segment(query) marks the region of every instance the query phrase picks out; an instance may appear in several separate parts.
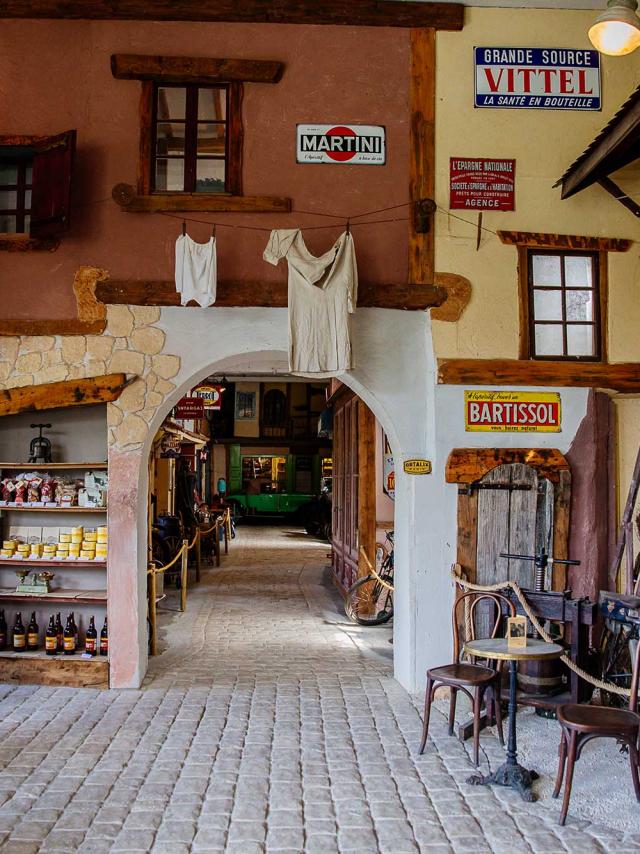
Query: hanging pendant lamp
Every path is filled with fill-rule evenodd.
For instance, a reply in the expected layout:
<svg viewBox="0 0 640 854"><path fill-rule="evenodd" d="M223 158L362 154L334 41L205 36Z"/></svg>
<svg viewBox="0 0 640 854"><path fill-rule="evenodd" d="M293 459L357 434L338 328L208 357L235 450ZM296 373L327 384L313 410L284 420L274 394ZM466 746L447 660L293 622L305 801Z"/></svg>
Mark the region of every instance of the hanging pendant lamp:
<svg viewBox="0 0 640 854"><path fill-rule="evenodd" d="M637 0L608 0L607 9L600 14L588 32L590 41L599 52L612 56L622 56L630 53L640 46L640 20L636 12L638 5Z"/></svg>

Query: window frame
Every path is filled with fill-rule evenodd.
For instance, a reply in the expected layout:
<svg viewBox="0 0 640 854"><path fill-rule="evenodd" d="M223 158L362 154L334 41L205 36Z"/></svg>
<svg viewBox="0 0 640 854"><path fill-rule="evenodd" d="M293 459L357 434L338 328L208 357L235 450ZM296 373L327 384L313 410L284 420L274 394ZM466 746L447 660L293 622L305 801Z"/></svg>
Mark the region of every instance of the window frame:
<svg viewBox="0 0 640 854"><path fill-rule="evenodd" d="M207 191L197 191L197 174L198 156L197 145L199 124L223 124L225 129L225 148L223 157L211 157L202 159L221 160L225 163L225 175L224 190L214 195L236 194L231 186L234 176L230 161L234 150L230 142L230 113L231 105L230 84L226 83L213 84L189 83L168 83L161 81L153 81L153 94L150 153L151 159L150 170L151 192L179 194L183 193L207 195ZM167 159L183 160L184 165L184 186L182 190L165 190L156 188L157 164L159 157L157 152L158 126L164 122L158 118L158 91L165 88L185 89L185 114L183 120L168 118L166 122L184 124L184 154L182 158L167 156ZM199 119L198 112L200 90L223 90L225 101L225 120L211 120Z"/></svg>
<svg viewBox="0 0 640 854"><path fill-rule="evenodd" d="M202 82L197 79L177 82L156 79L143 81L141 97L140 148L138 183L138 192L142 195L150 195L156 197L176 197L221 198L242 196L242 167L243 133L242 116L243 84L235 81L225 82ZM187 102L185 106L185 185L189 164L193 169L193 189L173 190L156 190L155 181L157 130L157 91L162 88L184 88L187 92ZM225 192L198 192L195 188L197 157L197 148L191 151L187 160L187 135L189 131L191 144L197 139L197 111L198 89L226 89L225 152ZM188 121L194 122L194 127L188 128Z"/></svg>
<svg viewBox="0 0 640 854"><path fill-rule="evenodd" d="M520 358L538 361L603 363L607 358L607 293L608 289L607 272L607 252L602 250L580 249L569 249L564 247L519 245L520 311ZM594 327L594 354L589 356L559 355L540 355L535 352L535 327L533 269L533 255L552 255L563 259L568 256L590 257L592 261L593 279L593 304L594 320L588 323ZM567 327L575 323L566 319L566 304L564 294L566 290L564 260L561 260L561 282L557 288L562 294L562 320L556 325L561 325L563 338L563 351L567 348Z"/></svg>
<svg viewBox="0 0 640 854"><path fill-rule="evenodd" d="M0 211L0 215L16 216L16 227L14 231L5 231L0 233L3 237L14 236L28 236L31 229L25 227L25 218L31 215L31 204L27 209L25 201L26 192L33 189L33 183L26 180L27 167L33 169L33 157L18 157L0 156L0 163L16 167L17 176L15 184L0 184L0 191L16 191L16 209L3 208Z"/></svg>

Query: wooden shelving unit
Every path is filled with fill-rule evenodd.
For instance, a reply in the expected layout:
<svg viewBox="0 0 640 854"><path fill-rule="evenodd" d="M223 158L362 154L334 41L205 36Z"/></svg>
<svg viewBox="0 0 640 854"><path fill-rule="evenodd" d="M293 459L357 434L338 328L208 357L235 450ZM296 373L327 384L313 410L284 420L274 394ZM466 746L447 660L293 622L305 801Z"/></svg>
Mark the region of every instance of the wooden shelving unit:
<svg viewBox="0 0 640 854"><path fill-rule="evenodd" d="M40 559L20 559L4 558L0 560L0 566L7 566L18 567L22 565L33 566L37 566L45 568L52 567L60 567L71 568L75 567L86 568L106 568L106 561L80 559L74 560L69 559L65 560L56 559L52 560Z"/></svg>
<svg viewBox="0 0 640 854"><path fill-rule="evenodd" d="M54 513L99 513L106 513L108 507L92 508L72 506L68 507L37 507L21 505L0 505L0 511L27 512Z"/></svg>
<svg viewBox="0 0 640 854"><path fill-rule="evenodd" d="M102 589L94 590L83 590L63 589L53 590L48 593L35 593L21 592L11 589L0 589L0 601L36 601L46 603L58 603L63 602L69 604L83 604L106 605L107 599L107 591Z"/></svg>
<svg viewBox="0 0 640 854"><path fill-rule="evenodd" d="M48 657L44 651L16 653L12 650L0 651L0 678L4 683L25 684L39 684L43 685L105 688L109 687L109 658L98 656L91 659L84 659L77 653L72 656L57 655Z"/></svg>
<svg viewBox="0 0 640 854"><path fill-rule="evenodd" d="M36 471L59 470L107 470L108 466L108 462L76 462L37 464L25 462L24 463L8 462L0 462L0 470L13 470Z"/></svg>

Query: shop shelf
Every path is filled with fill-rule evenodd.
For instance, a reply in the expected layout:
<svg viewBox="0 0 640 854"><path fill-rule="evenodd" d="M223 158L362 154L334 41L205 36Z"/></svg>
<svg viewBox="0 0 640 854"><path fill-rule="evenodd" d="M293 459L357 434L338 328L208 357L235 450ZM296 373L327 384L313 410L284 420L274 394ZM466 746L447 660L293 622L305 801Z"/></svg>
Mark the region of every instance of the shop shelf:
<svg viewBox="0 0 640 854"><path fill-rule="evenodd" d="M42 660L46 661L65 660L73 660L78 661L84 664L90 664L98 662L108 663L108 656L95 656L90 659L82 657L81 650L77 651L74 656L64 656L61 652L56 656L48 656L44 650L17 652L10 649L0 651L0 658L19 660Z"/></svg>
<svg viewBox="0 0 640 854"><path fill-rule="evenodd" d="M25 512L56 513L101 513L103 514L107 512L107 507L94 508L80 507L75 506L69 507L37 507L21 505L17 506L4 505L0 507L0 511Z"/></svg>
<svg viewBox="0 0 640 854"><path fill-rule="evenodd" d="M0 462L0 469L41 471L52 470L77 470L82 469L101 470L105 470L109 467L107 462L63 462L43 464L37 464L25 462Z"/></svg>
<svg viewBox="0 0 640 854"><path fill-rule="evenodd" d="M106 568L106 561L80 559L76 560L64 560L28 559L30 558L20 559L2 558L0 561L0 566L6 566L17 567L21 565L36 566L44 568L51 567L80 567L84 568L89 567Z"/></svg>
<svg viewBox="0 0 640 854"><path fill-rule="evenodd" d="M54 590L48 593L33 593L19 592L14 589L8 588L0 588L0 601L30 601L53 602L65 602L83 604L106 605L107 599L107 591L103 589L93 590L62 589Z"/></svg>

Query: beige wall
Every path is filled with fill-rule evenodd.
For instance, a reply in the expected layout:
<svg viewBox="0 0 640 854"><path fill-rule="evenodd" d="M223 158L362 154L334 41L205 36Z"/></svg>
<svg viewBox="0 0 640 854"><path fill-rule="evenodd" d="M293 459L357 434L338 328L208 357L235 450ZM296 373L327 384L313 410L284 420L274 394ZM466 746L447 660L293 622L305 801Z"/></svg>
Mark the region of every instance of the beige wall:
<svg viewBox="0 0 640 854"><path fill-rule="evenodd" d="M516 212L483 212L484 228L617 237L639 239L640 233L634 216L599 187L591 187L571 199L560 201L560 189L552 185L593 139L638 84L638 55L621 58L602 57L603 112L473 108L473 47L487 45L591 48L586 34L594 12L466 8L463 32L437 34L436 201L441 210L437 214L436 269L468 276L474 289L471 301L459 323L434 322L434 342L438 357L516 358L518 354L518 317L516 247L503 245L493 233L483 232L480 248L476 251L476 212L452 211L472 224L466 224L447 214L450 156L516 158ZM640 254L635 244L627 254L609 254L609 361L640 360Z"/></svg>
<svg viewBox="0 0 640 854"><path fill-rule="evenodd" d="M234 419L234 436L255 438L260 436L260 383L256 382L236 382L235 386L236 394L241 391L248 392L255 391L256 395L256 418L252 420L238 419Z"/></svg>

